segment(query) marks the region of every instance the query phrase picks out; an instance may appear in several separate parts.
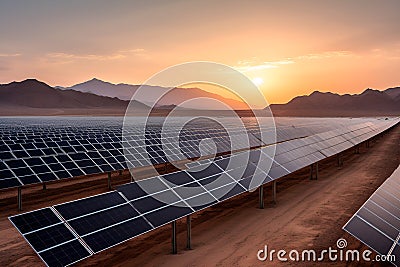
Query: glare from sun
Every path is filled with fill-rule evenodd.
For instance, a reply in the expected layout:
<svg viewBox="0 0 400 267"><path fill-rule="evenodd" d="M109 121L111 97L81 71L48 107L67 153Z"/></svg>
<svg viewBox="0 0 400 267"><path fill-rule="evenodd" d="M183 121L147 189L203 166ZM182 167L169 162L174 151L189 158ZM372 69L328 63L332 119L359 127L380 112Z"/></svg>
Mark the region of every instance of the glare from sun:
<svg viewBox="0 0 400 267"><path fill-rule="evenodd" d="M260 77L256 77L252 79L252 82L258 87L264 83L264 80Z"/></svg>

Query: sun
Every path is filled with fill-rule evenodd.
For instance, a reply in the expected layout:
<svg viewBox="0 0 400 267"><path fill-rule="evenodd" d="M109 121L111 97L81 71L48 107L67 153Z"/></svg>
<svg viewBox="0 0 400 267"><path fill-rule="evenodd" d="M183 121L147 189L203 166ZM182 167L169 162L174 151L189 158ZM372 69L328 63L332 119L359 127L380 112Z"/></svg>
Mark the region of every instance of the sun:
<svg viewBox="0 0 400 267"><path fill-rule="evenodd" d="M264 81L261 77L256 77L252 79L252 81L255 85L259 87L261 85L265 82Z"/></svg>

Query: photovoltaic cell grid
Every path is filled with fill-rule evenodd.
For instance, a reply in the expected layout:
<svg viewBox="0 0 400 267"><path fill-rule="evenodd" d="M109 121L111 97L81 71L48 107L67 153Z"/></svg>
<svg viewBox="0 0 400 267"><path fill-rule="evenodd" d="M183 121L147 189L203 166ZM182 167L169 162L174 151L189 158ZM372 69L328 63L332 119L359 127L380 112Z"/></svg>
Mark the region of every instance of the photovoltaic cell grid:
<svg viewBox="0 0 400 267"><path fill-rule="evenodd" d="M90 253L97 253L151 230L199 210L205 208L249 190L251 181L256 176L261 178L260 183L264 184L284 176L291 172L317 161L326 157L320 152L315 150L315 146L324 149L343 143L343 139L337 137L353 132L354 138L376 134L387 127L377 127L373 131L369 126L358 126L342 131L322 134L301 143L277 144L277 155L290 153L291 157L287 159L283 157L273 160L268 155L268 148L264 148L218 157L214 162L207 160L208 165L205 169L203 165L193 166L187 170L155 177L120 186L116 191L54 206L49 208L65 224L65 228L72 230L78 238L76 244L79 248L83 246ZM41 256L43 252L43 246L31 241L27 236L32 228L46 232L53 227L31 226L31 223L22 224L17 222L30 222L29 216L39 211L31 212L9 218L24 236L33 248L50 267L59 259L49 257L45 259ZM57 246L50 242L48 250L52 250L57 248L58 254L69 254L67 248ZM270 161L274 161L270 170L262 169L269 165ZM75 253L66 264L75 261ZM87 257L86 253L82 253L82 258ZM57 220L53 225L59 225ZM294 151L300 146L301 150ZM262 162L257 165L258 160Z"/></svg>
<svg viewBox="0 0 400 267"><path fill-rule="evenodd" d="M180 132L181 138L178 145L170 140L173 136L177 136L176 132L167 132L163 138L158 130L148 130L144 136L134 132L129 136L129 140L122 141L115 129L105 132L89 133L92 129L83 132L75 129L61 129L63 133L46 130L46 137L39 131L35 130L23 136L16 134L13 138L11 129L6 139L5 135L6 131L2 131L3 135L0 155L1 159L0 164L0 188L8 188L16 186L39 183L91 174L95 174L124 169L153 165L191 158L200 157L199 145L201 140L212 139L217 148L216 153L230 152L233 140L237 149L261 146L262 142L251 134L237 130L230 136L223 132L211 129L193 130L185 130ZM211 147L203 146L205 153L211 153ZM124 155L123 145L126 149ZM167 159L166 153L170 156Z"/></svg>
<svg viewBox="0 0 400 267"><path fill-rule="evenodd" d="M381 255L394 255L396 260L393 264L400 267L400 179L400 165L394 172L371 196L346 224L343 228L345 230Z"/></svg>
<svg viewBox="0 0 400 267"><path fill-rule="evenodd" d="M276 150L274 160L291 172L293 172L316 162L325 158L335 155L356 145L380 133L393 125L392 123L379 124L379 125L367 123L362 123L364 124L353 125L314 135L303 138L289 140L289 141L278 143L276 146ZM204 160L202 161L187 163L187 167L197 166L203 164L207 164L210 160ZM272 172L276 166L273 162Z"/></svg>
<svg viewBox="0 0 400 267"><path fill-rule="evenodd" d="M93 254L78 238L71 230L56 214L52 208L45 208L27 214L22 217L15 217L11 219L11 221L24 237L28 243L32 246L42 260L49 266L66 266L88 257Z"/></svg>
<svg viewBox="0 0 400 267"><path fill-rule="evenodd" d="M34 124L30 124L25 120L0 123L0 189L45 182L91 174L105 173L106 172L159 164L191 158L198 158L201 154L199 147L200 141L212 139L213 142L202 142L203 154L223 153L250 147L256 147L264 145L261 141L259 127L252 125L247 125L247 134L242 129L232 126L228 135L224 129L209 129L205 126L182 130L179 135L179 142L174 142L174 136L178 136L176 128L163 129L164 133L162 136L159 126L149 126L145 134L141 134L137 128L125 130L123 141L121 124L104 120L87 123L77 120L69 119L67 126L65 122L43 120ZM277 141L281 142L314 134L341 125L360 122L360 120L345 121L339 120L332 125L326 126L310 123L299 125L280 123L276 131ZM270 128L262 129L263 135L275 130Z"/></svg>
<svg viewBox="0 0 400 267"><path fill-rule="evenodd" d="M246 191L246 187L237 181L249 178L244 171L241 177L235 177L239 170L249 168L243 158L247 156L251 158L262 153L260 149L223 158L211 164L204 170L194 172L182 171L123 185L116 191L91 197L12 217L9 218L33 248L48 266L67 265L76 261L80 254L83 259L92 253L96 253L163 225L171 221L212 205ZM67 257L58 258L58 255L68 255L72 245L74 250L79 252ZM228 167L227 161L234 161L230 164L236 168ZM193 205L195 203L206 203L200 206ZM51 240L46 242L47 237ZM219 174L223 178L218 178Z"/></svg>

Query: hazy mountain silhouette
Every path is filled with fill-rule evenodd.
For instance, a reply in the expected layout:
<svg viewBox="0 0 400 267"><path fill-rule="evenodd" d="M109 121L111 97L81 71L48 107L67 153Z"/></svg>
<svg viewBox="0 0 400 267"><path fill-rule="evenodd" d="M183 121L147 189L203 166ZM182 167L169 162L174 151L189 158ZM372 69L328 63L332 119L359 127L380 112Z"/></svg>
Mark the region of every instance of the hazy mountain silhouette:
<svg viewBox="0 0 400 267"><path fill-rule="evenodd" d="M85 85L87 92L76 91L72 89L63 89L55 88L34 79L29 79L23 81L0 85L0 115L104 115L124 115L129 101L93 94L98 90L102 89L106 93L106 87L116 90L120 88L130 88L129 91L135 90L135 86L119 84L115 85L95 79L85 83L94 86L92 91ZM363 93L351 95L347 94L341 95L328 92L324 93L316 91L307 96L299 96L294 98L286 104L274 104L270 105L275 116L367 116L400 115L400 86L382 91L367 89ZM171 110L176 109L183 115L190 113L195 113L198 106L190 109L179 107L169 101L178 103L192 97L206 97L219 99L230 103L232 107L239 106L241 110L245 108L241 102L229 99L195 88L176 88L168 93L162 101L158 102L157 109L152 111L152 115L160 116L168 114ZM146 86L147 91L144 97L157 95L160 91L164 92L168 89L157 86ZM138 116L144 114L149 110L149 106L135 100L135 108ZM209 107L209 113L215 115L214 107ZM241 115L246 116L252 112L244 111ZM217 111L220 116L226 113Z"/></svg>
<svg viewBox="0 0 400 267"><path fill-rule="evenodd" d="M0 114L7 115L36 115L41 114L45 115L62 114L81 114L94 113L92 114L104 113L108 114L110 111L119 113L124 112L129 102L118 99L100 96L90 93L86 93L70 90L61 90L50 86L34 79L29 79L19 82L13 82L9 84L4 84L0 85ZM146 109L149 107L139 102L137 106Z"/></svg>
<svg viewBox="0 0 400 267"><path fill-rule="evenodd" d="M395 99L399 97L400 95L400 87L395 87L393 88L389 88L384 91L387 94L391 97Z"/></svg>
<svg viewBox="0 0 400 267"><path fill-rule="evenodd" d="M360 94L349 95L351 94L340 95L328 92L326 93L315 91L311 94L307 96L299 96L294 98L286 104L274 104L270 105L271 109L276 116L360 116L393 115L400 115L400 87L390 88L384 91L375 90L371 89L367 89Z"/></svg>
<svg viewBox="0 0 400 267"><path fill-rule="evenodd" d="M150 106L154 106L154 103L149 102L149 99L156 99L163 94L163 98L159 100L155 106L164 106L177 105L182 106L181 104L185 101L202 97L204 97L218 100L230 106L234 109L247 109L247 105L240 101L223 97L220 95L208 92L198 88L174 88L165 95L169 88L161 87L162 86L143 85L114 84L100 80L94 77L93 79L88 81L65 88L59 87L58 88L66 90L71 89L83 92L90 92L98 95L112 97L116 97L122 100L130 100L138 88L142 86L141 91L146 93L140 97L135 99ZM209 106L213 104L208 102L204 104L199 101L184 105L185 108L198 109L216 109L220 107L219 105Z"/></svg>

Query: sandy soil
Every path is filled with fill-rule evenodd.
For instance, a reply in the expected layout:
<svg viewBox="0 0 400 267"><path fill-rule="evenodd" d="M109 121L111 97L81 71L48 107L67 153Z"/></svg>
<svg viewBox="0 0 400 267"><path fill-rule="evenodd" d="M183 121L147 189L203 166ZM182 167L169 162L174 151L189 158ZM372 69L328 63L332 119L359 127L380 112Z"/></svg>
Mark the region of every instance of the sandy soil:
<svg viewBox="0 0 400 267"><path fill-rule="evenodd" d="M326 249L330 246L334 248L337 240L342 237L348 240L348 248L367 249L359 241L344 232L341 228L346 222L400 163L400 126L372 143L369 149L362 147L360 154L355 154L351 151L346 152L343 168L336 167L336 159L329 159L320 163L320 173L318 181L309 181L307 168L278 181L277 205L271 204L271 187L267 186L265 190L267 202L265 210L258 209L258 192L247 193L205 210L192 215L192 250L185 250L186 243L185 220L178 222L178 255L170 255L170 226L168 225L96 255L77 264L79 266L247 266L279 265L277 261L271 262L257 261L256 253L266 245L271 249L299 250L312 248L318 250ZM44 265L29 246L8 221L7 216L16 214L16 190L0 192L0 266L41 266ZM24 211L27 211L107 191L105 176L68 181L51 184L44 192L38 185L24 190ZM129 181L129 177L125 174L121 176L116 175L113 179L113 185ZM325 262L323 265L356 266L356 263L333 263ZM299 265L306 266L313 265L308 262ZM383 266L376 263L368 266ZM299 263L285 263L298 266Z"/></svg>

